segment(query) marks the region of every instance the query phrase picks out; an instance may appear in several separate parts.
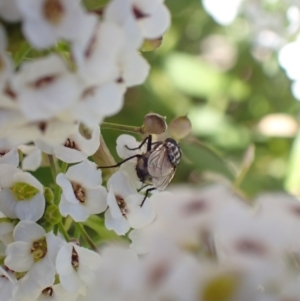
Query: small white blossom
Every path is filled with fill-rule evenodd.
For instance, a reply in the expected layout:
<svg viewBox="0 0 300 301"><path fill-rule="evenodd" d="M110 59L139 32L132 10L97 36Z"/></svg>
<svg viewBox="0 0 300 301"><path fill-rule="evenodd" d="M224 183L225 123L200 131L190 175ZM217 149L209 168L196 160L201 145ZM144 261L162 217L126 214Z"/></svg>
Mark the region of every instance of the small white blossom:
<svg viewBox="0 0 300 301"><path fill-rule="evenodd" d="M97 214L102 212L107 208L106 199L107 193L105 188L101 186L102 180L101 175L101 171L96 169L96 165L93 163L86 160L79 164L71 166L65 174L61 173L57 175L56 182L62 189L62 194L59 206L60 211L63 216L69 215L76 221L86 221L91 214Z"/></svg>
<svg viewBox="0 0 300 301"><path fill-rule="evenodd" d="M36 2L35 0L16 0L21 14L23 22L22 27L24 35L34 48L47 48L53 45L59 39L64 39L70 41L76 40L77 36L77 32L81 30L81 27L87 17L88 17L83 10L79 1L69 0L44 0Z"/></svg>
<svg viewBox="0 0 300 301"><path fill-rule="evenodd" d="M99 267L101 263L101 259L100 255L95 252L79 246L73 243L67 243L60 249L57 255L56 262L56 269L58 274L60 278L60 282L63 288L70 292L85 292L86 287L90 286L97 280L95 277L95 272Z"/></svg>
<svg viewBox="0 0 300 301"><path fill-rule="evenodd" d="M167 30L170 24L170 14L168 10L161 0L146 1L142 0L115 0L110 2L105 11L104 18L108 20L116 22L123 27L126 33L128 42L129 40L130 42L129 46L137 50L141 45L144 38L153 39L161 37Z"/></svg>
<svg viewBox="0 0 300 301"><path fill-rule="evenodd" d="M62 161L68 163L74 163L81 162L85 160L96 152L99 147L100 143L100 127L97 125L90 129L85 128L85 130L87 137L84 137L80 129L80 124L74 126L72 134L65 140L63 144L48 144L40 139L36 140L35 143L38 148L45 153L53 155Z"/></svg>
<svg viewBox="0 0 300 301"><path fill-rule="evenodd" d="M12 242L13 242L13 235L14 225L10 219L9 219L2 214L2 212L0 212L0 241L7 245L8 244Z"/></svg>
<svg viewBox="0 0 300 301"><path fill-rule="evenodd" d="M155 214L150 201L147 198L141 208L141 203L143 202L144 196L136 192L136 190L130 181L127 174L121 170L112 175L107 184L108 189L107 202L108 208L105 214L105 225L110 230L114 230L117 234L122 235L128 232L130 228L140 228L152 222L155 216Z"/></svg>
<svg viewBox="0 0 300 301"><path fill-rule="evenodd" d="M84 38L73 45L72 52L75 60L78 66L78 72L85 83L89 86L98 86L118 79L119 71L118 58L123 48L125 37L123 29L113 22L104 22L93 25L93 34L89 35L89 39Z"/></svg>
<svg viewBox="0 0 300 301"><path fill-rule="evenodd" d="M39 122L49 120L60 114L60 118L62 118L63 111L68 109L78 100L81 93L81 88L76 75L72 74L68 69L61 57L56 54L51 54L46 57L37 59L33 61L23 63L19 72L18 71L12 80L12 88L17 95L17 101L22 112L27 119L33 122Z"/></svg>
<svg viewBox="0 0 300 301"><path fill-rule="evenodd" d="M7 246L6 251L5 265L10 269L17 272L27 272L24 277L19 280L16 289L14 293L14 297L17 298L23 297L26 301L26 297L31 300L38 297L42 289L52 285L54 281L55 271L54 261L56 257L57 252L61 245L61 240L51 233L46 234L45 230L40 226L33 222L29 221L21 221L15 228L13 234L15 241Z"/></svg>
<svg viewBox="0 0 300 301"><path fill-rule="evenodd" d="M0 210L8 217L14 219L18 218L24 220L36 221L42 217L45 209L45 199L43 193L43 187L41 183L29 173L20 170L12 165L0 164Z"/></svg>
<svg viewBox="0 0 300 301"><path fill-rule="evenodd" d="M122 109L124 100L124 95L126 88L123 84L113 81L102 85L86 87L83 92L80 100L75 106L72 110L72 114L74 114L74 118L85 124L88 127L94 127L99 125L105 118L116 114Z"/></svg>

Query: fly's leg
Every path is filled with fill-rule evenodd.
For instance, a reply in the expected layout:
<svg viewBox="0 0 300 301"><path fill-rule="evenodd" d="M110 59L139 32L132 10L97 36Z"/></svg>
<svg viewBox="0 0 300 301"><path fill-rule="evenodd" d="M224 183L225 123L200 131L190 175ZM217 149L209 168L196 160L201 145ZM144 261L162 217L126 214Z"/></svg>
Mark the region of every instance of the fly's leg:
<svg viewBox="0 0 300 301"><path fill-rule="evenodd" d="M142 146L148 141L147 147L147 151L151 150L152 138L152 136L150 135L146 137L141 143L138 147L134 148L129 148L126 144L125 147L129 150L137 150L141 149Z"/></svg>
<svg viewBox="0 0 300 301"><path fill-rule="evenodd" d="M108 166L97 166L97 169L109 168L113 168L121 166L122 164L134 158L141 158L142 155L136 154L138 155L134 155L129 157L118 163L114 165Z"/></svg>
<svg viewBox="0 0 300 301"><path fill-rule="evenodd" d="M154 191L152 190L156 190L156 188L150 188L148 189L147 189L143 200L140 206L141 207L142 207L145 201L149 194L149 192Z"/></svg>
<svg viewBox="0 0 300 301"><path fill-rule="evenodd" d="M139 192L143 189L148 186L150 186L150 184L144 184L146 185L142 185L141 188L140 188L136 191Z"/></svg>

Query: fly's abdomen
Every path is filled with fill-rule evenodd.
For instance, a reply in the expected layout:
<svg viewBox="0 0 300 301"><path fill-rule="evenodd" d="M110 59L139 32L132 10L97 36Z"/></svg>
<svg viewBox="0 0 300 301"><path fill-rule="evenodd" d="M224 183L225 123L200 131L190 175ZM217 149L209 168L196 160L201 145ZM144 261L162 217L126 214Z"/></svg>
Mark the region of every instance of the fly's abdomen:
<svg viewBox="0 0 300 301"><path fill-rule="evenodd" d="M148 172L148 159L149 155L146 154L140 158L138 158L136 167L136 171L137 175L141 182L146 183L151 183L151 177Z"/></svg>

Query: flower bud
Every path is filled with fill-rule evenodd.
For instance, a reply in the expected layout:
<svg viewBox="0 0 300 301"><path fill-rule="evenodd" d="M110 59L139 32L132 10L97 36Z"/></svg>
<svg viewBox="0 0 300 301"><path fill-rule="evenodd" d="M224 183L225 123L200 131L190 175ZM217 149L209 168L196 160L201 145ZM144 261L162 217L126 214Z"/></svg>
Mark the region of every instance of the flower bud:
<svg viewBox="0 0 300 301"><path fill-rule="evenodd" d="M163 37L160 37L156 39L146 39L143 44L140 50L142 52L147 52L155 50L161 46Z"/></svg>
<svg viewBox="0 0 300 301"><path fill-rule="evenodd" d="M144 118L144 122L141 128L142 128L142 132L145 134L154 134L158 135L163 133L166 131L167 127L166 121L166 117L164 117L158 114L154 113L148 113Z"/></svg>
<svg viewBox="0 0 300 301"><path fill-rule="evenodd" d="M44 187L44 195L46 203L47 204L52 204L54 197L54 195L52 191L49 187Z"/></svg>
<svg viewBox="0 0 300 301"><path fill-rule="evenodd" d="M179 140L184 138L189 135L192 129L192 125L188 117L186 116L179 116L172 120L169 126L169 132L172 137L176 140Z"/></svg>
<svg viewBox="0 0 300 301"><path fill-rule="evenodd" d="M61 218L61 216L57 205L51 204L53 205L48 206L45 211L43 218L44 218L52 224L54 225L60 222Z"/></svg>

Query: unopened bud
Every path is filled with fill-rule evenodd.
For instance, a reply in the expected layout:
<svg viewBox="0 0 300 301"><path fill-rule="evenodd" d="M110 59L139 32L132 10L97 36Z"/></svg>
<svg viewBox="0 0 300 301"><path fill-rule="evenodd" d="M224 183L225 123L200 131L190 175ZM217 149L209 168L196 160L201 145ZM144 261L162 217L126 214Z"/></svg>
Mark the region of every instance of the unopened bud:
<svg viewBox="0 0 300 301"><path fill-rule="evenodd" d="M156 39L149 39L145 40L140 50L142 51L140 52L148 52L153 51L160 47L162 43L162 37L160 37Z"/></svg>
<svg viewBox="0 0 300 301"><path fill-rule="evenodd" d="M167 127L166 121L166 117L164 117L158 114L154 113L148 113L144 118L144 122L142 126L142 132L145 134L154 134L158 135L163 133L166 131Z"/></svg>
<svg viewBox="0 0 300 301"><path fill-rule="evenodd" d="M51 204L53 202L54 196L53 192L52 191L49 187L44 187L44 194L45 200L47 204Z"/></svg>
<svg viewBox="0 0 300 301"><path fill-rule="evenodd" d="M172 137L176 140L179 140L184 138L189 135L192 129L192 125L191 122L187 116L179 116L172 120L170 124L169 125L169 132Z"/></svg>

